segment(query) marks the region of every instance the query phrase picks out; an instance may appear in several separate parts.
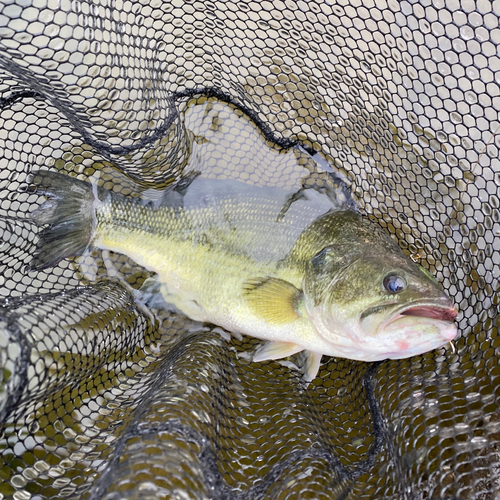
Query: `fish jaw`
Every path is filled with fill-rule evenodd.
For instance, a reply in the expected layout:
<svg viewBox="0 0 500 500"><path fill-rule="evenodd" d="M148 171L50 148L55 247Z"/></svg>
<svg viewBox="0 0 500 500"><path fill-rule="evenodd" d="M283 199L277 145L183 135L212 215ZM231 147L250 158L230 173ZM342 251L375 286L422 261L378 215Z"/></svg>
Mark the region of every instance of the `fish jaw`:
<svg viewBox="0 0 500 500"><path fill-rule="evenodd" d="M441 347L447 344L453 340L457 334L457 327L453 322L413 316L402 316L402 317L390 323L386 329L380 334L384 337L383 342L387 347L388 351L383 354L387 359L401 359L421 354Z"/></svg>
<svg viewBox="0 0 500 500"><path fill-rule="evenodd" d="M439 302L433 301L429 302L423 301L417 301L407 304L395 309L379 326L375 334L380 335L408 329L421 330L427 330L434 324L436 329L446 342L453 340L458 332L454 321L458 312L449 299L446 298Z"/></svg>
<svg viewBox="0 0 500 500"><path fill-rule="evenodd" d="M457 315L457 311L447 297L445 300L432 302L416 301L394 309L389 314L385 310L383 321L371 316L367 319L333 319L331 315L327 315L321 306L308 311L311 320L315 327L319 337L329 344L329 349L323 348L323 353L368 362L389 359L402 359L422 354L444 346L456 337L458 330L454 320ZM393 304L388 304L389 309Z"/></svg>
<svg viewBox="0 0 500 500"><path fill-rule="evenodd" d="M421 354L442 347L454 339L458 332L457 326L454 322L457 315L457 310L446 296L442 301L415 301L394 309L379 325L374 332L370 335L368 323L361 321L361 325L366 328L368 335L366 339L376 339L379 344L380 354L380 359L401 359Z"/></svg>

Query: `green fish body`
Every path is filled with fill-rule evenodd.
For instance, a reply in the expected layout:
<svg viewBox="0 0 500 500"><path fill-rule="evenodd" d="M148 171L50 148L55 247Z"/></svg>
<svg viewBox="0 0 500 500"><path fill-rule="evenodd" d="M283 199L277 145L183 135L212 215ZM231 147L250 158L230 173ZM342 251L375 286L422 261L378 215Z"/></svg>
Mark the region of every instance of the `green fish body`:
<svg viewBox="0 0 500 500"><path fill-rule="evenodd" d="M352 211L337 206L327 197L309 189L294 201L279 188L262 188L235 181L195 178L189 184L168 189L157 203L124 197L97 186L48 171L40 171L31 178L38 191L49 198L31 215L38 224L44 225L31 268L40 269L54 265L64 257L81 254L91 246L124 254L156 275L164 300L194 320L216 324L229 331L247 334L268 341L254 355L254 361L282 358L306 350L305 378L310 381L316 376L322 354L369 361L390 358L402 358L428 351L446 344L456 336L455 309L434 278L406 257L388 235L371 221Z"/></svg>

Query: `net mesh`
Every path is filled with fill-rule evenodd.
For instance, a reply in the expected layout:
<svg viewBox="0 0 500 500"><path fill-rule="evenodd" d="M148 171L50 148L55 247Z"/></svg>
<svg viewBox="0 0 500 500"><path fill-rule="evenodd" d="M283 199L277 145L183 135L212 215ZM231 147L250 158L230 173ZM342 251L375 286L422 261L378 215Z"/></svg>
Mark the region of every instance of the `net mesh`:
<svg viewBox="0 0 500 500"><path fill-rule="evenodd" d="M499 3L485 0L363 0L243 2L81 0L4 0L0 5L0 297L0 498L29 499L64 498L369 499L492 499L500 497L500 383L498 319L500 263L500 170ZM318 377L305 389L299 372L276 362L252 363L247 356L260 342L250 337L231 338L161 308L151 311L137 303L134 293L149 275L127 257L99 251L40 272L26 272L40 231L26 215L44 201L27 186L27 174L43 166L87 179L96 176L105 187L135 197L145 189L166 187L192 161L194 153L219 176L262 185L290 186L303 183L328 183L318 166L330 164L346 181L359 208L393 235L405 252L431 271L459 307L460 335L453 349L441 349L409 359L371 364L324 357Z"/></svg>

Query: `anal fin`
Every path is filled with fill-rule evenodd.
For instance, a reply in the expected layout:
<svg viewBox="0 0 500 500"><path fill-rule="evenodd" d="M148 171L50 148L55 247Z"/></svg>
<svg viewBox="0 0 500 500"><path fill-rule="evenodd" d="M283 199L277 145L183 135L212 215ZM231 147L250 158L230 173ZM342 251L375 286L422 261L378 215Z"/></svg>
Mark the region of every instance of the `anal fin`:
<svg viewBox="0 0 500 500"><path fill-rule="evenodd" d="M300 346L292 343L272 341L269 341L257 349L253 357L253 361L258 362L269 360L274 360L279 359L295 354L304 349Z"/></svg>

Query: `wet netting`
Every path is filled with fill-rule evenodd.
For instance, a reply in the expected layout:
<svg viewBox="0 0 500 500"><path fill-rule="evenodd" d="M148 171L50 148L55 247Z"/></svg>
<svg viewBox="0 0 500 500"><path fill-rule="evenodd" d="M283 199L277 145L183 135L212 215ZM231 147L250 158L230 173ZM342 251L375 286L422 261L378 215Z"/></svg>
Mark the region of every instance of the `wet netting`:
<svg viewBox="0 0 500 500"><path fill-rule="evenodd" d="M461 499L492 500L500 497L500 337L498 331L500 259L500 56L500 3L482 0L181 1L177 0L2 0L0 8L0 497L19 500L67 498L110 499ZM27 215L47 199L30 186L29 173L42 169L57 171L132 197L164 190L188 171L205 171L209 177L291 189L307 185L324 192L332 173L343 179L357 208L392 235L406 254L433 273L459 309L459 335L453 345L408 359L368 363L324 356L318 376L306 387L295 360L254 363L249 356L261 342L249 336L239 337L137 298L148 272L124 255L97 249L45 269L29 270L41 228Z"/></svg>

